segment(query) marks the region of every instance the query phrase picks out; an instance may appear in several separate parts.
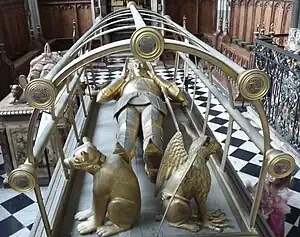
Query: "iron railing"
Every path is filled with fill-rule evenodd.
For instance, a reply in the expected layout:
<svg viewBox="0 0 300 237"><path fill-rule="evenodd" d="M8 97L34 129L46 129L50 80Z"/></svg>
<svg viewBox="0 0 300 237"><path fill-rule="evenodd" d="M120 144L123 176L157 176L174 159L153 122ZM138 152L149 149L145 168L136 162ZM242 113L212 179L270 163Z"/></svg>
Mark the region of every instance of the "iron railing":
<svg viewBox="0 0 300 237"><path fill-rule="evenodd" d="M264 106L270 125L288 142L300 152L300 143L299 145L300 137L300 56L285 50L270 43L271 41L267 38L265 39L256 39L255 58L255 67L266 72L269 76L271 81L271 86L263 101Z"/></svg>

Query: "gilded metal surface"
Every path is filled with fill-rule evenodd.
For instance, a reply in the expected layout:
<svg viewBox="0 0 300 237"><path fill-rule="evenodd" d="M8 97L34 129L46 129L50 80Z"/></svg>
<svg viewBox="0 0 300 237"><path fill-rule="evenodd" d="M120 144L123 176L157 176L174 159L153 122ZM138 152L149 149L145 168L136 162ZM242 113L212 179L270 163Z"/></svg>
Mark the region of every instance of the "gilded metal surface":
<svg viewBox="0 0 300 237"><path fill-rule="evenodd" d="M114 116L116 117L118 124L117 143L124 148L128 156L129 164L135 154L135 145L140 125L142 128L144 141L143 142L144 158L146 165L146 171L151 181L155 182L161 159L163 152L163 118L167 113L167 109L162 96L162 90L175 101L179 101L184 104L186 101L181 91L174 82L167 82L155 75L154 70L151 64L142 62L137 59L128 59L124 65L122 74L120 78L113 81L99 92L97 96L97 100L100 104L113 99L117 100Z"/></svg>
<svg viewBox="0 0 300 237"><path fill-rule="evenodd" d="M85 65L89 64L95 60L107 55L120 52L125 52L130 50L130 40L120 40L120 41L107 44L100 47L92 50L76 59L71 62L62 69L53 77L53 81L54 85L58 85L64 81L67 76L69 76L74 72ZM230 76L234 80L236 80L238 75L238 71L237 71L231 67L231 61L226 60L217 58L209 52L203 49L196 46L190 45L185 44L184 42L180 42L175 40L165 39L165 50L169 50L178 51L194 55L204 60L209 62L213 65L215 65L223 70L226 75Z"/></svg>
<svg viewBox="0 0 300 237"><path fill-rule="evenodd" d="M72 167L76 169L84 170L93 175L93 203L90 209L80 212L75 215L75 219L82 221L84 221L78 225L77 229L82 235L96 231L99 236L109 236L132 228L140 216L141 201L139 185L136 175L130 166L125 160L127 160L125 153L120 151L121 148L118 148L118 154L104 155L90 142L88 138L83 138L83 144L76 149L73 157L69 158L64 161L65 165L70 168ZM104 221L106 217L113 223L105 225Z"/></svg>
<svg viewBox="0 0 300 237"><path fill-rule="evenodd" d="M295 163L295 159L290 155L281 151L274 149L272 149L267 152L268 166L268 173L275 178L279 179L284 178L288 176L293 172L296 165Z"/></svg>
<svg viewBox="0 0 300 237"><path fill-rule="evenodd" d="M130 11L134 20L134 24L136 29L138 29L146 26L145 22L144 21L136 7L136 5L133 1L132 3L129 3L127 7L130 8Z"/></svg>
<svg viewBox="0 0 300 237"><path fill-rule="evenodd" d="M171 139L166 147L158 175L155 190L155 195L161 194L165 210L165 216L168 221L170 226L181 228L194 232L198 231L203 227L218 231L223 231L221 230L229 225L223 223L226 219L223 213L212 214L207 212L205 206L206 201L211 185L211 175L206 163L211 154L215 153L220 148L220 144L211 138L206 136L202 136L198 137L186 126L187 133L191 135L194 140L190 147L188 153L185 149L182 133L178 131ZM193 216L191 211L190 203L191 198L195 200L198 211L197 215Z"/></svg>
<svg viewBox="0 0 300 237"><path fill-rule="evenodd" d="M129 1L127 4L127 8L130 8L130 6L135 6L136 7L137 6L135 2L133 1Z"/></svg>
<svg viewBox="0 0 300 237"><path fill-rule="evenodd" d="M16 191L21 193L31 191L36 185L36 180L37 182L36 176L36 172L34 166L30 163L26 163L22 165L21 165L16 169L12 171L9 175L9 179L8 180L10 187Z"/></svg>
<svg viewBox="0 0 300 237"><path fill-rule="evenodd" d="M224 146L222 158L221 165L222 170L225 171L225 167L226 161L228 157L228 155L231 139L233 131L233 124L234 120L232 116L229 113L229 119L227 131L225 146ZM228 78L227 79L226 83L227 87L228 95L229 102L232 108L233 107L234 107L232 87L230 82Z"/></svg>
<svg viewBox="0 0 300 237"><path fill-rule="evenodd" d="M141 123L145 134L144 141L144 146L149 147L149 154L153 153L153 158L144 157L148 165L160 155L155 154L159 149L163 132L161 122L166 110L163 106L160 90L165 91L174 100L185 101L176 84L167 82L156 76L152 68L140 62L125 66L121 78L100 91L97 100L102 103L114 99L118 100L116 115L121 130L125 134L116 145L115 153L107 159L88 141L84 141L83 145L76 150L75 156L65 161L67 165L86 170L94 175L94 207L90 210L77 214L76 219L88 219L77 227L83 233L92 231L97 229L99 235L107 236L130 228L135 222L140 210L140 200L138 184L135 176L127 162L130 160L123 148L134 146L139 123ZM205 161L214 150L214 141L208 141L203 137L196 139L193 143L188 153L184 150L182 138L175 134L175 138L170 141L165 155L171 166L167 168L169 175L168 179L158 179L157 187L161 183L161 188L156 189L162 192L168 221L175 226L195 231L204 226L218 231L227 226L222 223L224 218L205 212L205 201L210 185L210 176ZM156 36L156 31L136 35L134 44L129 40L124 40L106 45L90 51L69 62L75 56L74 52L94 35L97 29L101 29L108 20L122 15L123 10L121 13L111 15L95 25L70 49L61 62L50 71L46 78L52 80L55 86L60 85L69 76L79 68L90 63L100 57L119 52L127 51L131 47L147 61L160 50L167 49L196 55L218 67L235 80L240 73L244 70L215 51L201 47L201 43L194 46L173 40L162 40L162 48L158 48L157 42L161 42L160 34ZM224 99L222 103L229 113L241 124L245 124L245 131L252 138L257 135L249 124ZM257 81L253 75L249 79L247 74L242 74L240 84L246 85L245 90L251 94L259 94L261 85L253 86ZM200 218L193 219L189 210L189 202L190 198L196 198ZM219 98L223 98L212 84L206 83L209 89ZM112 225L104 226L104 219L106 212L113 221ZM48 97L36 98L38 106ZM177 29L182 30L170 20L165 19ZM123 194L130 195L131 200L124 198ZM181 160L179 155L185 156L187 160ZM182 31L190 39L192 35ZM260 135L257 143L262 143ZM178 161L182 166L175 166ZM127 142L120 144L122 139ZM263 78L259 72L259 79ZM161 170L167 167L162 165ZM175 154L173 148L178 150ZM123 175L118 177L115 173ZM130 223L125 223L129 219ZM104 177L109 179L100 179Z"/></svg>
<svg viewBox="0 0 300 237"><path fill-rule="evenodd" d="M35 108L40 109L44 109L48 108L54 104L55 103L56 95L57 94L55 86L53 85L51 81L43 79L35 79L31 81L30 81L28 85L26 87L26 95L29 105Z"/></svg>
<svg viewBox="0 0 300 237"><path fill-rule="evenodd" d="M131 47L131 50L134 56L142 61L153 61L159 57L162 53L164 50L164 39L161 33L155 29L148 27L142 27L137 30L132 34L130 43Z"/></svg>
<svg viewBox="0 0 300 237"><path fill-rule="evenodd" d="M249 100L257 100L263 97L268 91L270 87L270 82L267 74L260 70L255 69L251 69L244 72L238 76L238 87L240 92L243 97Z"/></svg>
<svg viewBox="0 0 300 237"><path fill-rule="evenodd" d="M255 226L255 224L259 209L261 201L264 186L266 175L268 170L269 162L267 155L267 153L270 149L270 133L269 126L265 111L264 111L262 103L260 100L254 100L253 102L259 115L262 127L263 133L263 147L262 151L263 155L263 162L262 167L260 170L259 180L258 183L254 201L251 209L250 216L250 226L251 228Z"/></svg>
<svg viewBox="0 0 300 237"><path fill-rule="evenodd" d="M102 57L104 57L111 54L122 52L126 52L130 50L130 40L128 39L126 40L120 40L120 41L107 44L92 50L82 55L66 65L60 70L53 77L52 81L55 86L58 86L63 83L66 78L79 69Z"/></svg>

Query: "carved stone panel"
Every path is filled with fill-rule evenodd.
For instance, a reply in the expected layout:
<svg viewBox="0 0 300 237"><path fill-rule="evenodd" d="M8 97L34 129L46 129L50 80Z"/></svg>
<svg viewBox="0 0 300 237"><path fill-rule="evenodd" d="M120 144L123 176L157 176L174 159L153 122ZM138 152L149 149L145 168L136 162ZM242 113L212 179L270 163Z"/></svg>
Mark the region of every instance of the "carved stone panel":
<svg viewBox="0 0 300 237"><path fill-rule="evenodd" d="M10 173L12 171L13 167L9 146L8 140L7 139L6 132L4 128L1 128L0 131L0 144L2 152L2 154L4 161L4 165L5 171L6 173Z"/></svg>
<svg viewBox="0 0 300 237"><path fill-rule="evenodd" d="M6 132L10 151L12 163L14 168L16 168L25 162L26 158L28 157L27 152L28 148L27 143L28 145L27 138L28 126L28 122L21 122L23 123L14 124L16 123L11 123L6 126ZM49 143L47 145L46 149L48 156L50 167L54 168L57 162L57 153L55 149L54 148L54 141L52 138ZM46 167L46 163L47 165L44 154L42 158L38 163L38 167L42 168Z"/></svg>
<svg viewBox="0 0 300 237"><path fill-rule="evenodd" d="M19 165L24 163L26 159L27 155L26 153L27 149L27 125L25 124L19 124L21 125L15 127L11 127L6 129L8 140L12 161L14 168L18 167Z"/></svg>

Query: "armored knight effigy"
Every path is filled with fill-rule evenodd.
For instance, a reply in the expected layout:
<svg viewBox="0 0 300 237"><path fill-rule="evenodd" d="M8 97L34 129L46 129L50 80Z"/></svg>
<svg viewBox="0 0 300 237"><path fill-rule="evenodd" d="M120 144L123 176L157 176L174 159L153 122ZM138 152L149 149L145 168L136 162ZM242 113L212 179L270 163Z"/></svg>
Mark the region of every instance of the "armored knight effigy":
<svg viewBox="0 0 300 237"><path fill-rule="evenodd" d="M163 120L167 113L167 108L163 100L163 92L172 98L173 101L177 101L185 104L187 103L182 92L177 86L175 82L169 82L157 77L151 64L135 59L127 59L120 78L111 82L108 86L102 89L97 96L97 102L103 103L113 99L117 100L114 116L118 123L119 129L117 133L117 144L124 148L128 156L129 163L135 155L135 145L139 130L141 124L143 135L143 142L144 158L146 171L151 181L155 183L160 163L163 153L163 148L164 142L163 137Z"/></svg>

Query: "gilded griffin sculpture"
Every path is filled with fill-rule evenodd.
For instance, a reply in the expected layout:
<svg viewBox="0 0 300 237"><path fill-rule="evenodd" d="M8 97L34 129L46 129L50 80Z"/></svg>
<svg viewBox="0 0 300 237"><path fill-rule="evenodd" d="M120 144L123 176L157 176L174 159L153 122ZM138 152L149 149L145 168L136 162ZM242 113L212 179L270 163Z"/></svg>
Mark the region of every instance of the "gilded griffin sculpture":
<svg viewBox="0 0 300 237"><path fill-rule="evenodd" d="M209 169L206 164L211 154L217 152L220 148L220 144L216 141L209 137L204 135L197 138L188 127L186 127L187 133L193 137L193 141L188 151L185 150L183 137L180 131L176 132L167 145L158 174L155 190L155 196L160 194L163 201L165 212L165 216L170 226L181 228L194 232L198 231L203 227L218 231L220 231L229 225L223 223L226 219L224 214L220 212L216 212L208 213L205 204L211 185L211 177ZM196 216L192 215L190 204L191 199L195 200L197 207L198 214ZM176 192L175 196L172 195Z"/></svg>
<svg viewBox="0 0 300 237"><path fill-rule="evenodd" d="M71 158L65 159L64 163L68 167L87 171L88 172L93 175L93 204L92 208L78 213L75 215L75 219L84 221L78 225L77 229L82 235L96 231L100 237L109 236L130 229L135 224L138 219L140 214L141 202L139 184L136 176L130 165L125 161L124 156L120 147L118 148L119 153L106 156L101 153L87 138L83 138L83 145L79 146L75 151L75 155ZM106 217L113 223L105 225L104 222Z"/></svg>

